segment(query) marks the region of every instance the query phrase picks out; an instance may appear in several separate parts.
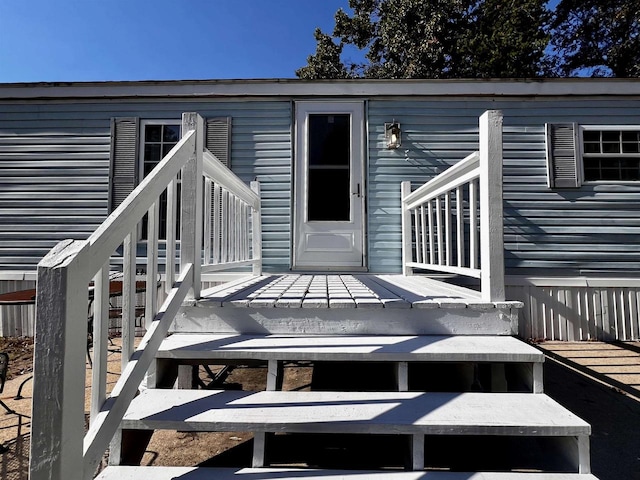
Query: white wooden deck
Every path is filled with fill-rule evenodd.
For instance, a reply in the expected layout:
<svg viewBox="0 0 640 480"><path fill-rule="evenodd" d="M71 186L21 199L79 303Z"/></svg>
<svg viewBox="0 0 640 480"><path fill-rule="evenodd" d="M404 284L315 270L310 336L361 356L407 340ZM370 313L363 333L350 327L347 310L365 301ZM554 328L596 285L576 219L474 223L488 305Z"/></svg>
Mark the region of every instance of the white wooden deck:
<svg viewBox="0 0 640 480"><path fill-rule="evenodd" d="M360 275L325 275L283 274L251 277L227 285L202 292L202 296L212 303L220 303L220 306L227 306L261 308L265 307L288 308L368 308L372 309L387 308L462 308L489 309L499 307L516 307L521 306L520 302L482 302L479 292L470 289L449 284L421 276L383 275L364 274Z"/></svg>
<svg viewBox="0 0 640 480"><path fill-rule="evenodd" d="M522 307L522 302L484 302L476 291L420 276L382 275L320 275L282 274L249 277L203 291L201 299L191 306L184 307L172 328L176 332L263 333L283 334L291 333L326 334L365 334L379 335L426 334L444 335L453 334L510 335L517 332L517 310Z"/></svg>

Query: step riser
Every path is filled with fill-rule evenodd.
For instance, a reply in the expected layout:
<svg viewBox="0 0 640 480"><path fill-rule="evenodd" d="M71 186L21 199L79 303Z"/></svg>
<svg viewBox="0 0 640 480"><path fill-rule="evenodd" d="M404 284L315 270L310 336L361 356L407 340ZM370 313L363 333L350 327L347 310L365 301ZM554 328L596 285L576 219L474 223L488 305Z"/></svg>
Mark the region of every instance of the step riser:
<svg viewBox="0 0 640 480"><path fill-rule="evenodd" d="M335 335L517 335L517 309L507 309L476 310L468 308L454 309L439 308L435 309L380 309L376 310L360 309L333 309L267 308L261 309L234 307L206 307L198 305L182 307L171 328L172 332L195 333L287 334Z"/></svg>

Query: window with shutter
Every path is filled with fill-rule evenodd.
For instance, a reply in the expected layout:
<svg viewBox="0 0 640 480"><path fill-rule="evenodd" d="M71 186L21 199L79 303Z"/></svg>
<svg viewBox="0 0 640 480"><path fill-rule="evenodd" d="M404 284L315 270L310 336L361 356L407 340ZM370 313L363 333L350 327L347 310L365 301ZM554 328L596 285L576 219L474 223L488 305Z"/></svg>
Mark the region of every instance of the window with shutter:
<svg viewBox="0 0 640 480"><path fill-rule="evenodd" d="M111 124L111 143L109 205L110 212L117 208L135 187L138 179L137 175L138 169L138 142L139 122L138 118L113 118Z"/></svg>
<svg viewBox="0 0 640 480"><path fill-rule="evenodd" d="M208 118L206 121L206 138L205 145L208 150L220 160L223 164L231 169L230 158L231 134L231 117L220 117L218 118Z"/></svg>
<svg viewBox="0 0 640 480"><path fill-rule="evenodd" d="M581 185L579 169L576 136L576 124L570 123L564 124L546 124L547 156L548 184L550 188L576 188Z"/></svg>
<svg viewBox="0 0 640 480"><path fill-rule="evenodd" d="M206 121L206 133L205 146L222 164L231 169L231 154L230 150L231 144L231 117L220 117L216 118L208 118ZM214 241L213 235L218 235L218 241L221 241L222 235L222 229L216 226L221 225L223 220L221 216L222 209L222 204L225 200L219 190L213 190L211 197L211 219L210 232L212 232L212 242Z"/></svg>
<svg viewBox="0 0 640 480"><path fill-rule="evenodd" d="M141 179L145 177L180 139L180 120L143 120L133 118L113 118L111 126L111 159L109 199L110 212L116 208L133 190ZM206 147L224 164L230 168L231 130L231 117L207 118L206 139ZM163 239L166 234L166 201L164 193L160 203L160 235ZM146 229L143 224L141 231L142 239L146 236Z"/></svg>

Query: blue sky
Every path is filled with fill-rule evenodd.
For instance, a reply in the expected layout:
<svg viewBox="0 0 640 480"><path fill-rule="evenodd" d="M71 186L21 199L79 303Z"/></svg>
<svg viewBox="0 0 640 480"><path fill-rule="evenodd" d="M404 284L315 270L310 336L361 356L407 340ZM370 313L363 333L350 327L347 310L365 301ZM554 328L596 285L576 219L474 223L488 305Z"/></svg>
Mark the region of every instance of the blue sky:
<svg viewBox="0 0 640 480"><path fill-rule="evenodd" d="M335 12L341 7L348 10L348 0L0 0L0 82L216 79L241 78L293 78L296 69L306 64L306 58L315 51L314 28L319 27L329 34L333 29ZM358 55L357 49L352 49L351 55ZM559 0L550 0L552 7Z"/></svg>
<svg viewBox="0 0 640 480"><path fill-rule="evenodd" d="M333 27L333 16L340 7L347 8L349 0L0 0L0 82L196 79L227 78L294 78L296 69L306 64L306 57L315 51L314 28L320 27L329 33Z"/></svg>

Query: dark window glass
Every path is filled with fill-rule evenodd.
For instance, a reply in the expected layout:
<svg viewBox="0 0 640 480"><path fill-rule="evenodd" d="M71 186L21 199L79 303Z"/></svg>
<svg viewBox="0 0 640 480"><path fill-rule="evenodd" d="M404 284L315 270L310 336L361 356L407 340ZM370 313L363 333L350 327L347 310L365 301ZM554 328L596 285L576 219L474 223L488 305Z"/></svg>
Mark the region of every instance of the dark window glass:
<svg viewBox="0 0 640 480"><path fill-rule="evenodd" d="M179 140L180 136L180 125L176 124L174 125L145 125L144 137L145 141L143 151L144 158L142 159L143 171L143 176L147 176L160 161L176 144ZM160 222L159 225L159 236L162 240L166 238L166 222L167 200L165 191L160 198L159 205ZM147 216L144 216L142 224L142 231L143 239L147 239ZM179 224L177 221L176 226L176 231ZM178 183L178 191L180 186Z"/></svg>
<svg viewBox="0 0 640 480"><path fill-rule="evenodd" d="M600 131L586 130L583 134L583 138L585 142L594 142L599 143L600 141Z"/></svg>
<svg viewBox="0 0 640 480"><path fill-rule="evenodd" d="M310 170L309 175L308 208L308 221L350 221L350 208L349 171L344 169L327 169L325 170Z"/></svg>
<svg viewBox="0 0 640 480"><path fill-rule="evenodd" d="M351 119L349 114L315 114L309 116L308 133L308 177L307 204L308 208L307 217L308 221L350 221L350 184L351 130Z"/></svg>
<svg viewBox="0 0 640 480"><path fill-rule="evenodd" d="M310 115L309 120L309 165L314 166L339 165L348 167L350 156L350 115L340 114L342 115Z"/></svg>
<svg viewBox="0 0 640 480"><path fill-rule="evenodd" d="M583 151L585 155L583 162L584 180L589 181L640 181L640 131L626 130L584 130L583 135Z"/></svg>
<svg viewBox="0 0 640 480"><path fill-rule="evenodd" d="M162 137L162 125L147 125L145 128L145 142L160 142Z"/></svg>
<svg viewBox="0 0 640 480"><path fill-rule="evenodd" d="M180 126L176 125L163 125L163 142L178 143L180 136Z"/></svg>
<svg viewBox="0 0 640 480"><path fill-rule="evenodd" d="M640 132L634 132L622 131L622 153L640 153Z"/></svg>

